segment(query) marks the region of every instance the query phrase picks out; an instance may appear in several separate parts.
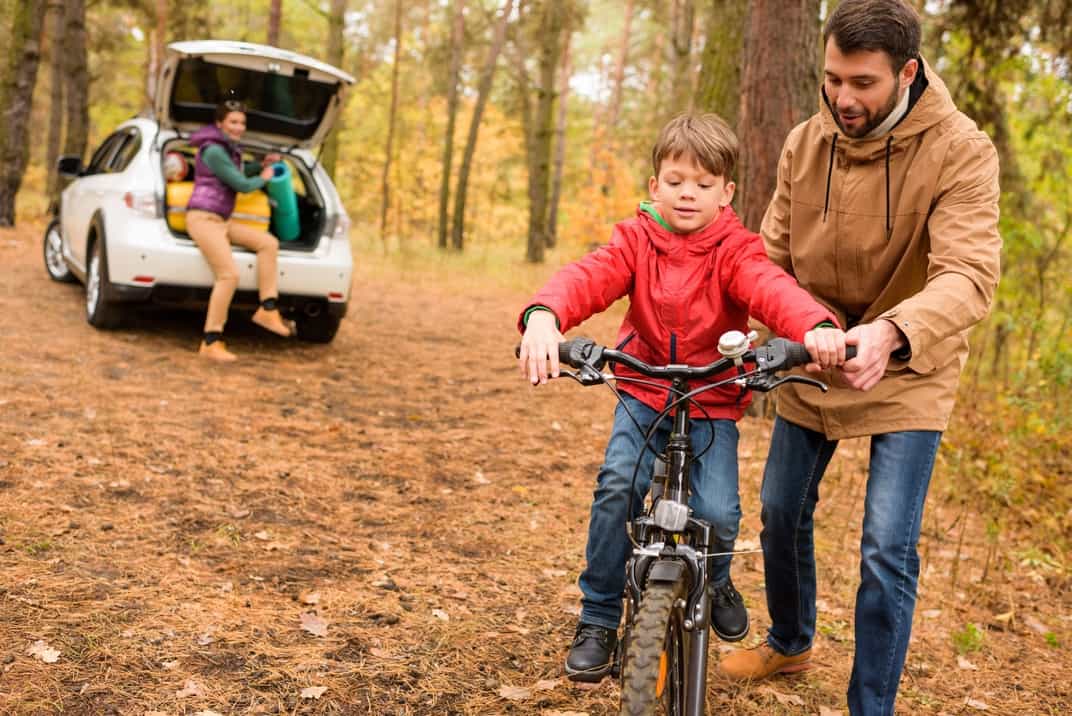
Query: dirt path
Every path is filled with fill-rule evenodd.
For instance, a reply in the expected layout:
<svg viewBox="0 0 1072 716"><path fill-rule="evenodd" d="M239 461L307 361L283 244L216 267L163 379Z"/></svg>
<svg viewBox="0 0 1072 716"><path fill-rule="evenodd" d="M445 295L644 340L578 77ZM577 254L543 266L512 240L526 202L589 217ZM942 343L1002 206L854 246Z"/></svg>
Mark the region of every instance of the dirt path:
<svg viewBox="0 0 1072 716"><path fill-rule="evenodd" d="M561 382L533 392L522 384L509 357L516 338L510 328L525 294L470 275L445 278L378 260L359 259L351 314L330 347L290 343L260 334L241 316L232 317L228 339L242 360L232 368L205 364L194 354L202 316L190 313L144 314L123 331L98 333L83 321L81 287L49 282L40 261L39 226L0 233L0 587L0 712L11 713L591 714L614 713L618 687L608 681L595 690L577 690L561 678L560 664L574 624L588 506L613 406L608 393ZM898 713L1059 714L1072 708L1067 644L1072 641L1072 604L1066 587L1033 580L1028 570L977 586L985 546L973 527L958 548L958 507L936 501L925 521L923 590ZM823 668L804 677L748 687L730 686L711 673L710 713L847 713L843 695L850 667L863 445L848 443L827 477L817 522L821 581L819 660ZM758 544L758 490L766 425L746 420L742 425L742 488L746 513L741 545ZM734 577L752 610L754 643L766 629L759 556L738 559ZM951 635L978 623L983 647L958 659ZM610 341L615 315L586 326L586 334ZM959 586L952 588L951 564L959 562Z"/></svg>

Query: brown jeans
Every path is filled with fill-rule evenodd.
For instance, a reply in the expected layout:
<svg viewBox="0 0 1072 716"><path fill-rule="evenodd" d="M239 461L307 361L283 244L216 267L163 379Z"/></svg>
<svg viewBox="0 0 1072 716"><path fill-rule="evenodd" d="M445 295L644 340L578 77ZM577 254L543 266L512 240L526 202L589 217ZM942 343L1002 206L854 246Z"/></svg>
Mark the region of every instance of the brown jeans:
<svg viewBox="0 0 1072 716"><path fill-rule="evenodd" d="M238 271L231 249L232 244L255 250L257 259L258 289L261 300L277 297L278 267L278 240L269 233L235 222L226 220L212 212L193 210L186 214L187 232L198 246L214 273L215 279L209 302L204 330L222 332L227 318L229 307L238 283Z"/></svg>

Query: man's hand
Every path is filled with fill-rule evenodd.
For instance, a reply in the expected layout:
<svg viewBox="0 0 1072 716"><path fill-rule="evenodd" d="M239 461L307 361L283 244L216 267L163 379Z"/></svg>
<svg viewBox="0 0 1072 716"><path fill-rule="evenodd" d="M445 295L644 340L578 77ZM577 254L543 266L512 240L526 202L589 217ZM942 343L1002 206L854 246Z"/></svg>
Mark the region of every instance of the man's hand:
<svg viewBox="0 0 1072 716"><path fill-rule="evenodd" d="M819 372L824 369L842 365L845 361L846 334L841 329L832 327L820 327L807 332L804 337L804 344L813 360L804 367L809 372Z"/></svg>
<svg viewBox="0 0 1072 716"><path fill-rule="evenodd" d="M846 343L857 346L857 356L846 362L841 369L846 382L852 387L862 391L868 390L875 386L884 374L891 354L905 345L905 338L893 323L883 318L873 323L857 325L846 332Z"/></svg>
<svg viewBox="0 0 1072 716"><path fill-rule="evenodd" d="M558 347L565 339L558 329L554 313L548 310L537 310L530 314L520 348L519 363L522 374L534 385L547 383L549 377L558 377L560 372ZM550 373L548 373L548 362L550 362Z"/></svg>
<svg viewBox="0 0 1072 716"><path fill-rule="evenodd" d="M280 153L270 153L265 155L262 163L265 165L269 165L281 161L282 157Z"/></svg>

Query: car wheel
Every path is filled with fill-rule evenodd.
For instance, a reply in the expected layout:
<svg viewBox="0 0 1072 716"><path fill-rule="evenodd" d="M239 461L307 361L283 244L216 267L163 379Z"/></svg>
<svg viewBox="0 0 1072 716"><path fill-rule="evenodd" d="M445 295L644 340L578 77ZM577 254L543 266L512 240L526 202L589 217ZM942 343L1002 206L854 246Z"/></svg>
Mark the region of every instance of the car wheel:
<svg viewBox="0 0 1072 716"><path fill-rule="evenodd" d="M330 343L336 335L341 322L341 317L331 315L325 311L315 316L309 316L299 317L297 321L297 336L302 340L317 343Z"/></svg>
<svg viewBox="0 0 1072 716"><path fill-rule="evenodd" d="M121 323L122 314L119 306L107 300L109 282L104 250L104 242L102 238L97 238L92 244L86 277L86 316L89 323L99 329L108 329L117 327Z"/></svg>
<svg viewBox="0 0 1072 716"><path fill-rule="evenodd" d="M53 219L46 228L43 239L43 256L46 269L51 279L58 282L67 283L75 282L76 278L67 265L63 257L62 248L62 236L60 230L60 223L58 219Z"/></svg>

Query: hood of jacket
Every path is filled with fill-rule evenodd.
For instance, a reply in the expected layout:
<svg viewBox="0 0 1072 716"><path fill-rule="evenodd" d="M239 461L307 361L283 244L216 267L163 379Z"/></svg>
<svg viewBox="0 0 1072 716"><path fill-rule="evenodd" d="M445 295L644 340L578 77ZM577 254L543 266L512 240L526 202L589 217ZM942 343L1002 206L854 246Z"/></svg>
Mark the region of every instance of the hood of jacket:
<svg viewBox="0 0 1072 716"><path fill-rule="evenodd" d="M223 132L215 123L209 123L199 129L190 136L188 140L189 144L199 149L209 144L218 144L222 146L231 154L237 149L235 142L226 135Z"/></svg>

